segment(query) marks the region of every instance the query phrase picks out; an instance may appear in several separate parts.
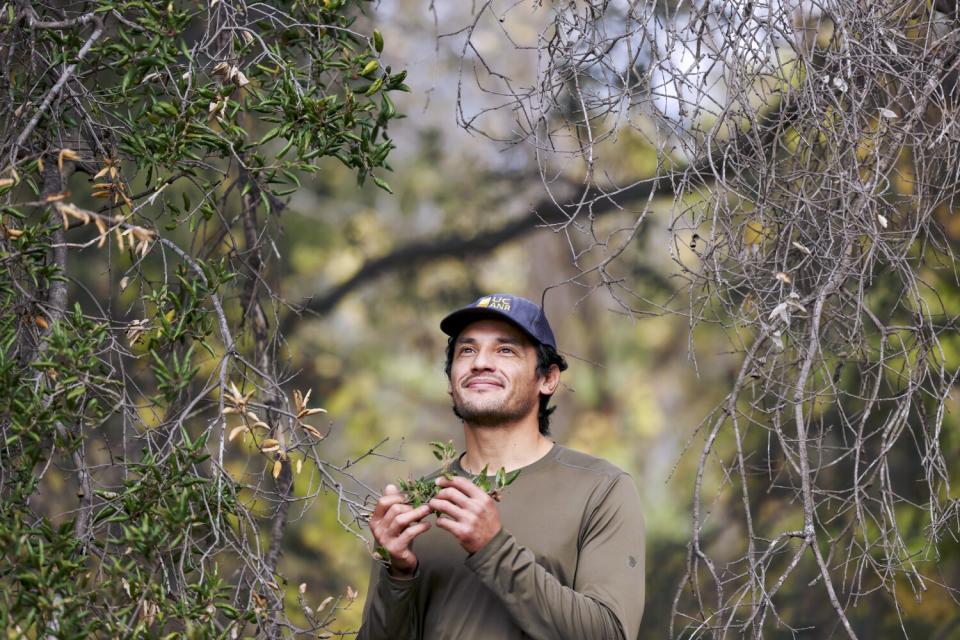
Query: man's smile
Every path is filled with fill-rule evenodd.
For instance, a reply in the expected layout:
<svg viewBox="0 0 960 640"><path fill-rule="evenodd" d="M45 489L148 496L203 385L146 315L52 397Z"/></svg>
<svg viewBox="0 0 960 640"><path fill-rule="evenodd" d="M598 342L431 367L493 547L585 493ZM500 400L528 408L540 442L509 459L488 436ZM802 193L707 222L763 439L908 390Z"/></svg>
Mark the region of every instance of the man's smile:
<svg viewBox="0 0 960 640"><path fill-rule="evenodd" d="M474 377L466 381L463 386L465 388L477 390L490 389L496 389L503 388L505 385L496 379L488 377Z"/></svg>

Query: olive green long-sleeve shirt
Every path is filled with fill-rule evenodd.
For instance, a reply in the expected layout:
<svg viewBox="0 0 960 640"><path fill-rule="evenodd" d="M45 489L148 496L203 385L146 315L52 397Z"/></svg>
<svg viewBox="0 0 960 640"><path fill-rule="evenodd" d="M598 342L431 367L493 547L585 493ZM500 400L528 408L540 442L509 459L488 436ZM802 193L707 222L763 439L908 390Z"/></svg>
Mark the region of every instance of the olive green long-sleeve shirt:
<svg viewBox="0 0 960 640"><path fill-rule="evenodd" d="M630 476L605 461L556 445L547 455L527 467L503 493L499 506L502 530L479 551L469 556L452 535L435 526L416 539L413 548L420 564L411 579L393 578L379 563L375 563L358 640L507 640L529 638L544 640L635 640L638 636L644 598L644 527L638 493ZM455 472L467 475L456 463Z"/></svg>

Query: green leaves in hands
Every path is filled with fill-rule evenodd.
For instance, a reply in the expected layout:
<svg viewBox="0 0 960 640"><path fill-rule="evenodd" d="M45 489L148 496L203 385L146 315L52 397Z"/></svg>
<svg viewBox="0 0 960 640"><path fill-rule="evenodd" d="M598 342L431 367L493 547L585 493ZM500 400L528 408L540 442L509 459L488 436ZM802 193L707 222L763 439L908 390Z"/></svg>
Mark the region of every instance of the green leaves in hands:
<svg viewBox="0 0 960 640"><path fill-rule="evenodd" d="M430 443L434 457L441 462L442 466L439 474L433 474L416 479L398 481L399 489L407 496L407 503L416 508L428 502L436 495L440 488L435 482L438 475L449 479L457 475L450 470L450 466L457 457L457 452L451 441L447 443L437 442ZM499 501L502 490L511 485L521 472L521 468L508 473L502 466L492 477L489 473L486 465L477 476L472 478L472 482L495 500Z"/></svg>

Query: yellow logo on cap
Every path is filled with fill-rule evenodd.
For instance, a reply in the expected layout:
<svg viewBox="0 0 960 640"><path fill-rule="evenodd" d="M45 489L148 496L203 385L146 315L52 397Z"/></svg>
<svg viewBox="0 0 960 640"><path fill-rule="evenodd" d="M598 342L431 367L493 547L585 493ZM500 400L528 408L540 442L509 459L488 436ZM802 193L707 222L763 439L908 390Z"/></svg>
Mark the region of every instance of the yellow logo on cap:
<svg viewBox="0 0 960 640"><path fill-rule="evenodd" d="M511 311L511 300L509 297L501 296L488 296L481 299L476 303L475 307L496 309L502 311Z"/></svg>

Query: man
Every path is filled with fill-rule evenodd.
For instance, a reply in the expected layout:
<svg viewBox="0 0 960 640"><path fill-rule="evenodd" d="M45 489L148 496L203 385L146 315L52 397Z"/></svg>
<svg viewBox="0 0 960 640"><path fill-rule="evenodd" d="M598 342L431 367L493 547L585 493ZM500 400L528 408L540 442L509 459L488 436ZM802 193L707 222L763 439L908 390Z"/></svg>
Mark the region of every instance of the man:
<svg viewBox="0 0 960 640"><path fill-rule="evenodd" d="M414 509L394 486L388 484L371 517L370 525L375 541L390 553L389 567L376 562L358 640L504 640L508 639L633 640L638 637L644 594L644 531L637 490L630 476L607 462L560 446L547 438L551 410L547 405L567 364L557 352L554 335L541 307L523 298L503 294L484 297L444 318L440 328L449 336L446 371L455 414L463 420L467 451L450 468L457 475L450 480L438 475L439 493L427 504ZM485 469L521 470L515 481L502 492L499 503L467 479Z"/></svg>

